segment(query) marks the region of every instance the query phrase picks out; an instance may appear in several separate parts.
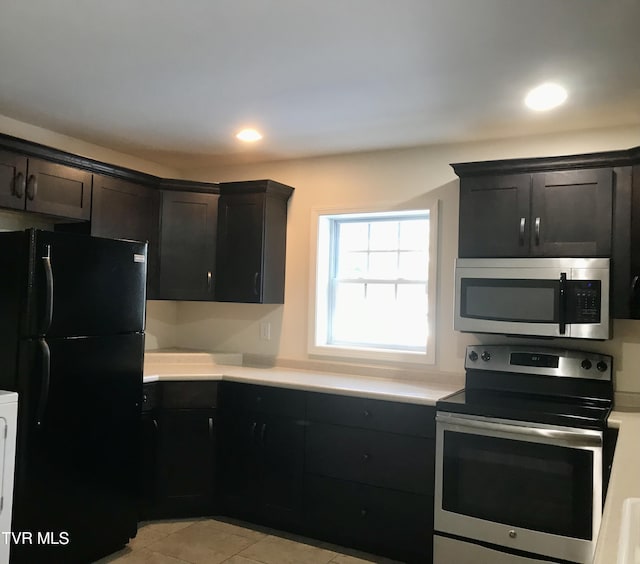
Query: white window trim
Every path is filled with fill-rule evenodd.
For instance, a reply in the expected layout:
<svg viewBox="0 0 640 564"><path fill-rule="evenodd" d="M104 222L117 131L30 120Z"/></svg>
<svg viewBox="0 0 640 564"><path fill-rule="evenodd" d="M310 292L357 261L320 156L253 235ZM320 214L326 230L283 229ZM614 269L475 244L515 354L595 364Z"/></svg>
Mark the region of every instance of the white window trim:
<svg viewBox="0 0 640 564"><path fill-rule="evenodd" d="M313 208L311 212L309 297L308 334L308 355L330 358L339 360L368 361L429 365L436 364L437 281L438 275L438 216L439 200L433 200L417 208L401 208L390 206L339 208ZM326 324L318 327L318 323L326 323L327 300L328 293L326 287L321 287L328 278L330 249L326 238L319 238L319 229L323 221L329 223L325 216L343 214L417 211L428 210L430 220L429 257L429 266L427 286L428 298L428 339L426 352L415 352L374 349L365 347L343 347L319 343L315 333L326 335ZM323 315L318 316L318 311L322 311Z"/></svg>

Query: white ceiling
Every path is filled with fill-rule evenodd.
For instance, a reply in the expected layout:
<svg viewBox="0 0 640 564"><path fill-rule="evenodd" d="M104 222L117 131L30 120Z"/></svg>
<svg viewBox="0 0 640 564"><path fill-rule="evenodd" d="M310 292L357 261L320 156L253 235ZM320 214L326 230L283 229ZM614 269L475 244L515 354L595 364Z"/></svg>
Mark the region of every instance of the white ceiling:
<svg viewBox="0 0 640 564"><path fill-rule="evenodd" d="M640 0L55 0L0 0L0 114L177 168L479 139L640 123ZM563 83L571 93L567 105L546 114L533 114L521 104L527 89L549 79ZM247 148L234 138L236 130L250 124L264 131L265 139Z"/></svg>

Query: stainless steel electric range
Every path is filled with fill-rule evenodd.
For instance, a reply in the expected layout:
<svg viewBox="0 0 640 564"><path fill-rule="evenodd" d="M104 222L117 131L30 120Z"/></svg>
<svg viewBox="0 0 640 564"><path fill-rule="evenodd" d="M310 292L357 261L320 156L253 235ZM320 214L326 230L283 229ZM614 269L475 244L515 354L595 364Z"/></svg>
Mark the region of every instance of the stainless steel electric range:
<svg viewBox="0 0 640 564"><path fill-rule="evenodd" d="M465 363L466 389L437 402L434 564L486 564L549 562L586 564L592 560L599 528L614 438L607 428L607 418L612 407L612 360L610 356L555 348L523 346L468 346Z"/></svg>

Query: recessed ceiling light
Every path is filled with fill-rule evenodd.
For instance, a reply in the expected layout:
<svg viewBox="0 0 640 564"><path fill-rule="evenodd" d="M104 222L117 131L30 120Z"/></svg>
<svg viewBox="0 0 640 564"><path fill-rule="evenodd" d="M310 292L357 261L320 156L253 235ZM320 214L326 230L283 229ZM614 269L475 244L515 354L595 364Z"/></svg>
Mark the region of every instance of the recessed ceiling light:
<svg viewBox="0 0 640 564"><path fill-rule="evenodd" d="M560 105L566 100L568 95L566 89L557 84L551 83L545 83L530 90L525 99L525 104L531 109L538 111L543 111L552 109Z"/></svg>
<svg viewBox="0 0 640 564"><path fill-rule="evenodd" d="M257 130L248 128L242 130L236 134L236 138L242 141L247 142L254 142L260 140L263 136Z"/></svg>

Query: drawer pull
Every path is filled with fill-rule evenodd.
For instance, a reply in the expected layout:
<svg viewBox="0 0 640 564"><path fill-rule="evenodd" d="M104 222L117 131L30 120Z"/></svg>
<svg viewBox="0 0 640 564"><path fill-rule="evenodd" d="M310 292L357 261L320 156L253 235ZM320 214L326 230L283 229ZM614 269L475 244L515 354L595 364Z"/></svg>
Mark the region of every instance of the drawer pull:
<svg viewBox="0 0 640 564"><path fill-rule="evenodd" d="M370 455L368 453L364 453L362 456L362 461L364 462L368 462L370 459Z"/></svg>
<svg viewBox="0 0 640 564"><path fill-rule="evenodd" d="M258 403L262 402L262 397L257 395L255 399L256 403Z"/></svg>
<svg viewBox="0 0 640 564"><path fill-rule="evenodd" d="M368 410L364 410L363 412L363 416L365 417L369 417L370 416L370 412Z"/></svg>
<svg viewBox="0 0 640 564"><path fill-rule="evenodd" d="M364 508L360 510L360 514L362 518L367 517L368 513L368 510Z"/></svg>

